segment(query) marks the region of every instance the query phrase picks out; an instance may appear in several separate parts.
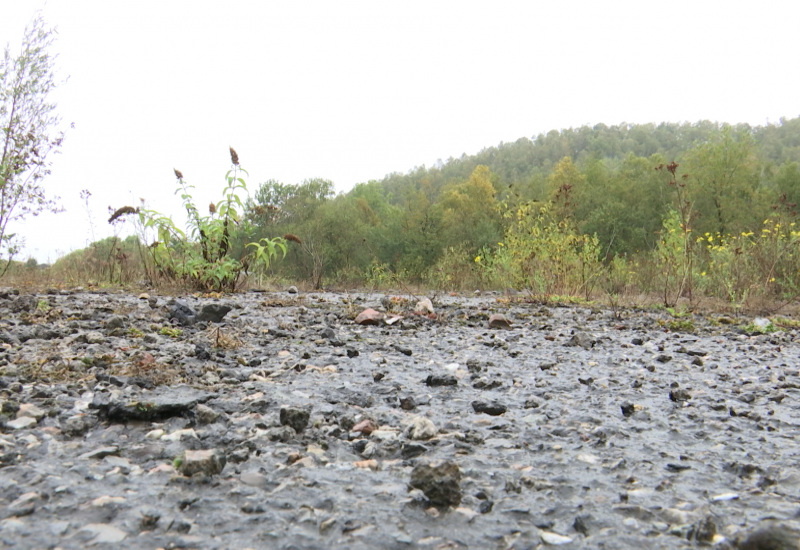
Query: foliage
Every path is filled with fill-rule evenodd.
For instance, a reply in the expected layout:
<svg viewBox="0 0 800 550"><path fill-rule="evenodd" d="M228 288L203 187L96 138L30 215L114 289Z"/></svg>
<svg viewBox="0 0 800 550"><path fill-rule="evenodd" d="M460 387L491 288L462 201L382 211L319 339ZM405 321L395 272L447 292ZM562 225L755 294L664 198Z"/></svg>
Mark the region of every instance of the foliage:
<svg viewBox="0 0 800 550"><path fill-rule="evenodd" d="M19 251L24 239L10 231L11 225L30 216L36 216L45 211L60 212L55 199L49 198L42 184L43 179L50 174L51 156L60 150L64 133L59 130L61 119L55 114L56 104L49 99L56 86L54 73L55 57L51 52L56 32L46 27L40 15L26 28L20 53L14 58L7 45L0 66L0 131L2 135L2 155L0 159L0 253L8 258L6 270L11 260Z"/></svg>
<svg viewBox="0 0 800 550"><path fill-rule="evenodd" d="M188 219L188 234L176 226L172 219L152 210L141 208L137 209L140 232L144 238L151 231L155 232L156 240L147 247L147 254L143 255L147 276L153 283L161 279L188 285L204 291L234 291L250 267L266 269L279 253L286 255L287 245L283 238L261 238L254 242L244 244L244 250L236 250L234 246L238 238L249 233L241 215L244 205L239 195L247 190L246 183L241 174L248 174L240 167L237 152L231 147L232 168L226 173L226 184L221 201L209 204L208 215L202 216L195 204L191 192L192 186L188 184L179 170L174 170L178 183L176 193L180 194ZM110 221L115 221L115 215Z"/></svg>
<svg viewBox="0 0 800 550"><path fill-rule="evenodd" d="M554 219L549 205L539 206L533 203L522 204L515 212L506 212L507 216L513 218L504 241L515 270L516 286L526 288L537 294L557 294L584 295L588 300L603 271L598 239L594 236L580 234L572 221L565 219Z"/></svg>
<svg viewBox="0 0 800 550"><path fill-rule="evenodd" d="M703 253L700 279L705 294L725 299L735 305L742 305L752 293L757 293L778 298L794 297L799 293L798 278L800 271L800 233L796 223L776 214L764 221L760 232L746 231L733 236L707 232L696 239Z"/></svg>

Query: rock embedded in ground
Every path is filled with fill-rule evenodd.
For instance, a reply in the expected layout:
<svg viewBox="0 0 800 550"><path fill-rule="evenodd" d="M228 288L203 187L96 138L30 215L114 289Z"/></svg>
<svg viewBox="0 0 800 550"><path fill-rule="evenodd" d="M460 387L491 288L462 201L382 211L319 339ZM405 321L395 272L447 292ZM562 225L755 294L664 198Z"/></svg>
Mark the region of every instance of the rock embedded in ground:
<svg viewBox="0 0 800 550"><path fill-rule="evenodd" d="M422 315L434 314L435 312L433 305L430 299L426 297L423 297L415 304L414 309L414 313Z"/></svg>
<svg viewBox="0 0 800 550"><path fill-rule="evenodd" d="M233 308L230 304L216 303L204 304L200 311L196 316L197 321L220 323L224 318Z"/></svg>
<svg viewBox="0 0 800 550"><path fill-rule="evenodd" d="M796 529L773 522L768 522L768 524L761 527L749 534L742 540L738 544L738 550L796 550L800 549L800 532Z"/></svg>
<svg viewBox="0 0 800 550"><path fill-rule="evenodd" d="M176 301L170 308L168 315L168 319L175 320L179 325L188 326L194 324L197 320L196 312L187 303L180 301Z"/></svg>
<svg viewBox="0 0 800 550"><path fill-rule="evenodd" d="M503 414L507 411L507 407L505 405L495 402L474 401L470 404L475 412L494 416L498 416Z"/></svg>
<svg viewBox="0 0 800 550"><path fill-rule="evenodd" d="M181 459L178 468L184 476L190 477L196 474L203 474L208 476L212 476L220 474L227 463L227 459L224 452L219 449L210 449L208 450L186 450Z"/></svg>
<svg viewBox="0 0 800 550"><path fill-rule="evenodd" d="M357 315L354 321L356 324L363 325L378 325L385 318L385 314L382 313L370 308L367 308Z"/></svg>
<svg viewBox="0 0 800 550"><path fill-rule="evenodd" d="M425 383L429 386L454 386L458 384L458 380L455 376L447 374L431 374L426 378Z"/></svg>
<svg viewBox="0 0 800 550"><path fill-rule="evenodd" d="M493 314L489 316L488 324L489 328L496 329L507 329L511 328L511 322L502 314Z"/></svg>
<svg viewBox="0 0 800 550"><path fill-rule="evenodd" d="M214 394L185 386L178 386L173 388L162 387L152 392L143 393L137 397L131 396L125 398L104 394L97 394L89 407L98 410L101 416L111 421L122 422L133 420L156 420L185 415L197 405L211 398Z"/></svg>
<svg viewBox="0 0 800 550"><path fill-rule="evenodd" d="M410 487L421 490L433 505L444 506L458 506L462 498L462 492L460 487L461 471L458 465L452 461L443 461L436 463L422 463L415 466L411 473Z"/></svg>
<svg viewBox="0 0 800 550"><path fill-rule="evenodd" d="M413 440L427 440L437 436L438 431L434 423L430 419L416 415L411 421L406 430L408 437Z"/></svg>
<svg viewBox="0 0 800 550"><path fill-rule="evenodd" d="M293 407L282 407L280 410L280 414L279 418L281 425L291 427L298 433L302 432L307 427L310 416L310 412L304 409Z"/></svg>

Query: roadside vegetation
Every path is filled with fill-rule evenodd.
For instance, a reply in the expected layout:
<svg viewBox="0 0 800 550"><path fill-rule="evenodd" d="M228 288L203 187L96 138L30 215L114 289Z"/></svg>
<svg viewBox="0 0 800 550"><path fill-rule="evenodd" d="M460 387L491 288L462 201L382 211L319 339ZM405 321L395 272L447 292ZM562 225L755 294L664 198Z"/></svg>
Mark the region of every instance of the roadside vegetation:
<svg viewBox="0 0 800 550"><path fill-rule="evenodd" d="M110 218L114 234L68 255L44 270L33 262L13 263L10 275L43 277L68 284L124 285L142 282L200 291L232 291L247 286L298 284L305 287L424 288L440 291L517 290L532 298L593 300L611 304L659 304L666 308L712 301L730 310L780 309L800 296L800 233L797 204L800 196L800 118L762 127L720 125L711 123L584 128L557 132L488 149L478 154L360 184L347 193L335 194L332 181L315 179L292 185L268 180L249 193L234 150L221 199L202 214L193 201L191 187L176 169L176 186L189 226L179 229L170 217L141 206L121 206Z"/></svg>

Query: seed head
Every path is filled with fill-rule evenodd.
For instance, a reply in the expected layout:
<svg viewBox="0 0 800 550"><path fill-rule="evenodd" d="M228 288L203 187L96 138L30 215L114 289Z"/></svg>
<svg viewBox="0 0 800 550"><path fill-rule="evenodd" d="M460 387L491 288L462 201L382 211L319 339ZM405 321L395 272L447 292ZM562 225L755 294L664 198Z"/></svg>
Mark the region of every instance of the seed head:
<svg viewBox="0 0 800 550"><path fill-rule="evenodd" d="M174 172L176 176L179 180L182 180L183 178L183 174L179 170L174 168Z"/></svg>
<svg viewBox="0 0 800 550"><path fill-rule="evenodd" d="M300 238L293 234L288 233L283 236L283 238L287 241L292 241L298 243L298 244L302 244L302 242Z"/></svg>
<svg viewBox="0 0 800 550"><path fill-rule="evenodd" d="M129 206L124 206L112 212L112 214L108 221L110 223L114 222L121 217L126 215L138 213L140 209ZM111 207L109 207L109 211L111 211Z"/></svg>
<svg viewBox="0 0 800 550"><path fill-rule="evenodd" d="M231 158L232 163L237 166L239 165L239 160L237 152L231 147L229 147Z"/></svg>
<svg viewBox="0 0 800 550"><path fill-rule="evenodd" d="M212 215L216 213L216 205L212 202L210 202L208 207L209 211Z"/></svg>

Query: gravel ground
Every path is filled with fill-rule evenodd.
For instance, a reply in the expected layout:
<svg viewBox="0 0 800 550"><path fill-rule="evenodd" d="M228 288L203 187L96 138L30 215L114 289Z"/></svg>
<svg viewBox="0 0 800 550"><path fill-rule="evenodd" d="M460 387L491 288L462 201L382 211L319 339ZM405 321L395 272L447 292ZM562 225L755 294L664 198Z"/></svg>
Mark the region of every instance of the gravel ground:
<svg viewBox="0 0 800 550"><path fill-rule="evenodd" d="M753 320L713 315L674 318L664 311L545 306L499 295L434 297L431 303L399 295L344 293L247 293L220 297L143 295L75 290L28 294L6 289L0 296L0 545L17 548L381 548L404 549L501 548L687 548L796 549L800 492L800 334L795 328L755 335L742 329Z"/></svg>

